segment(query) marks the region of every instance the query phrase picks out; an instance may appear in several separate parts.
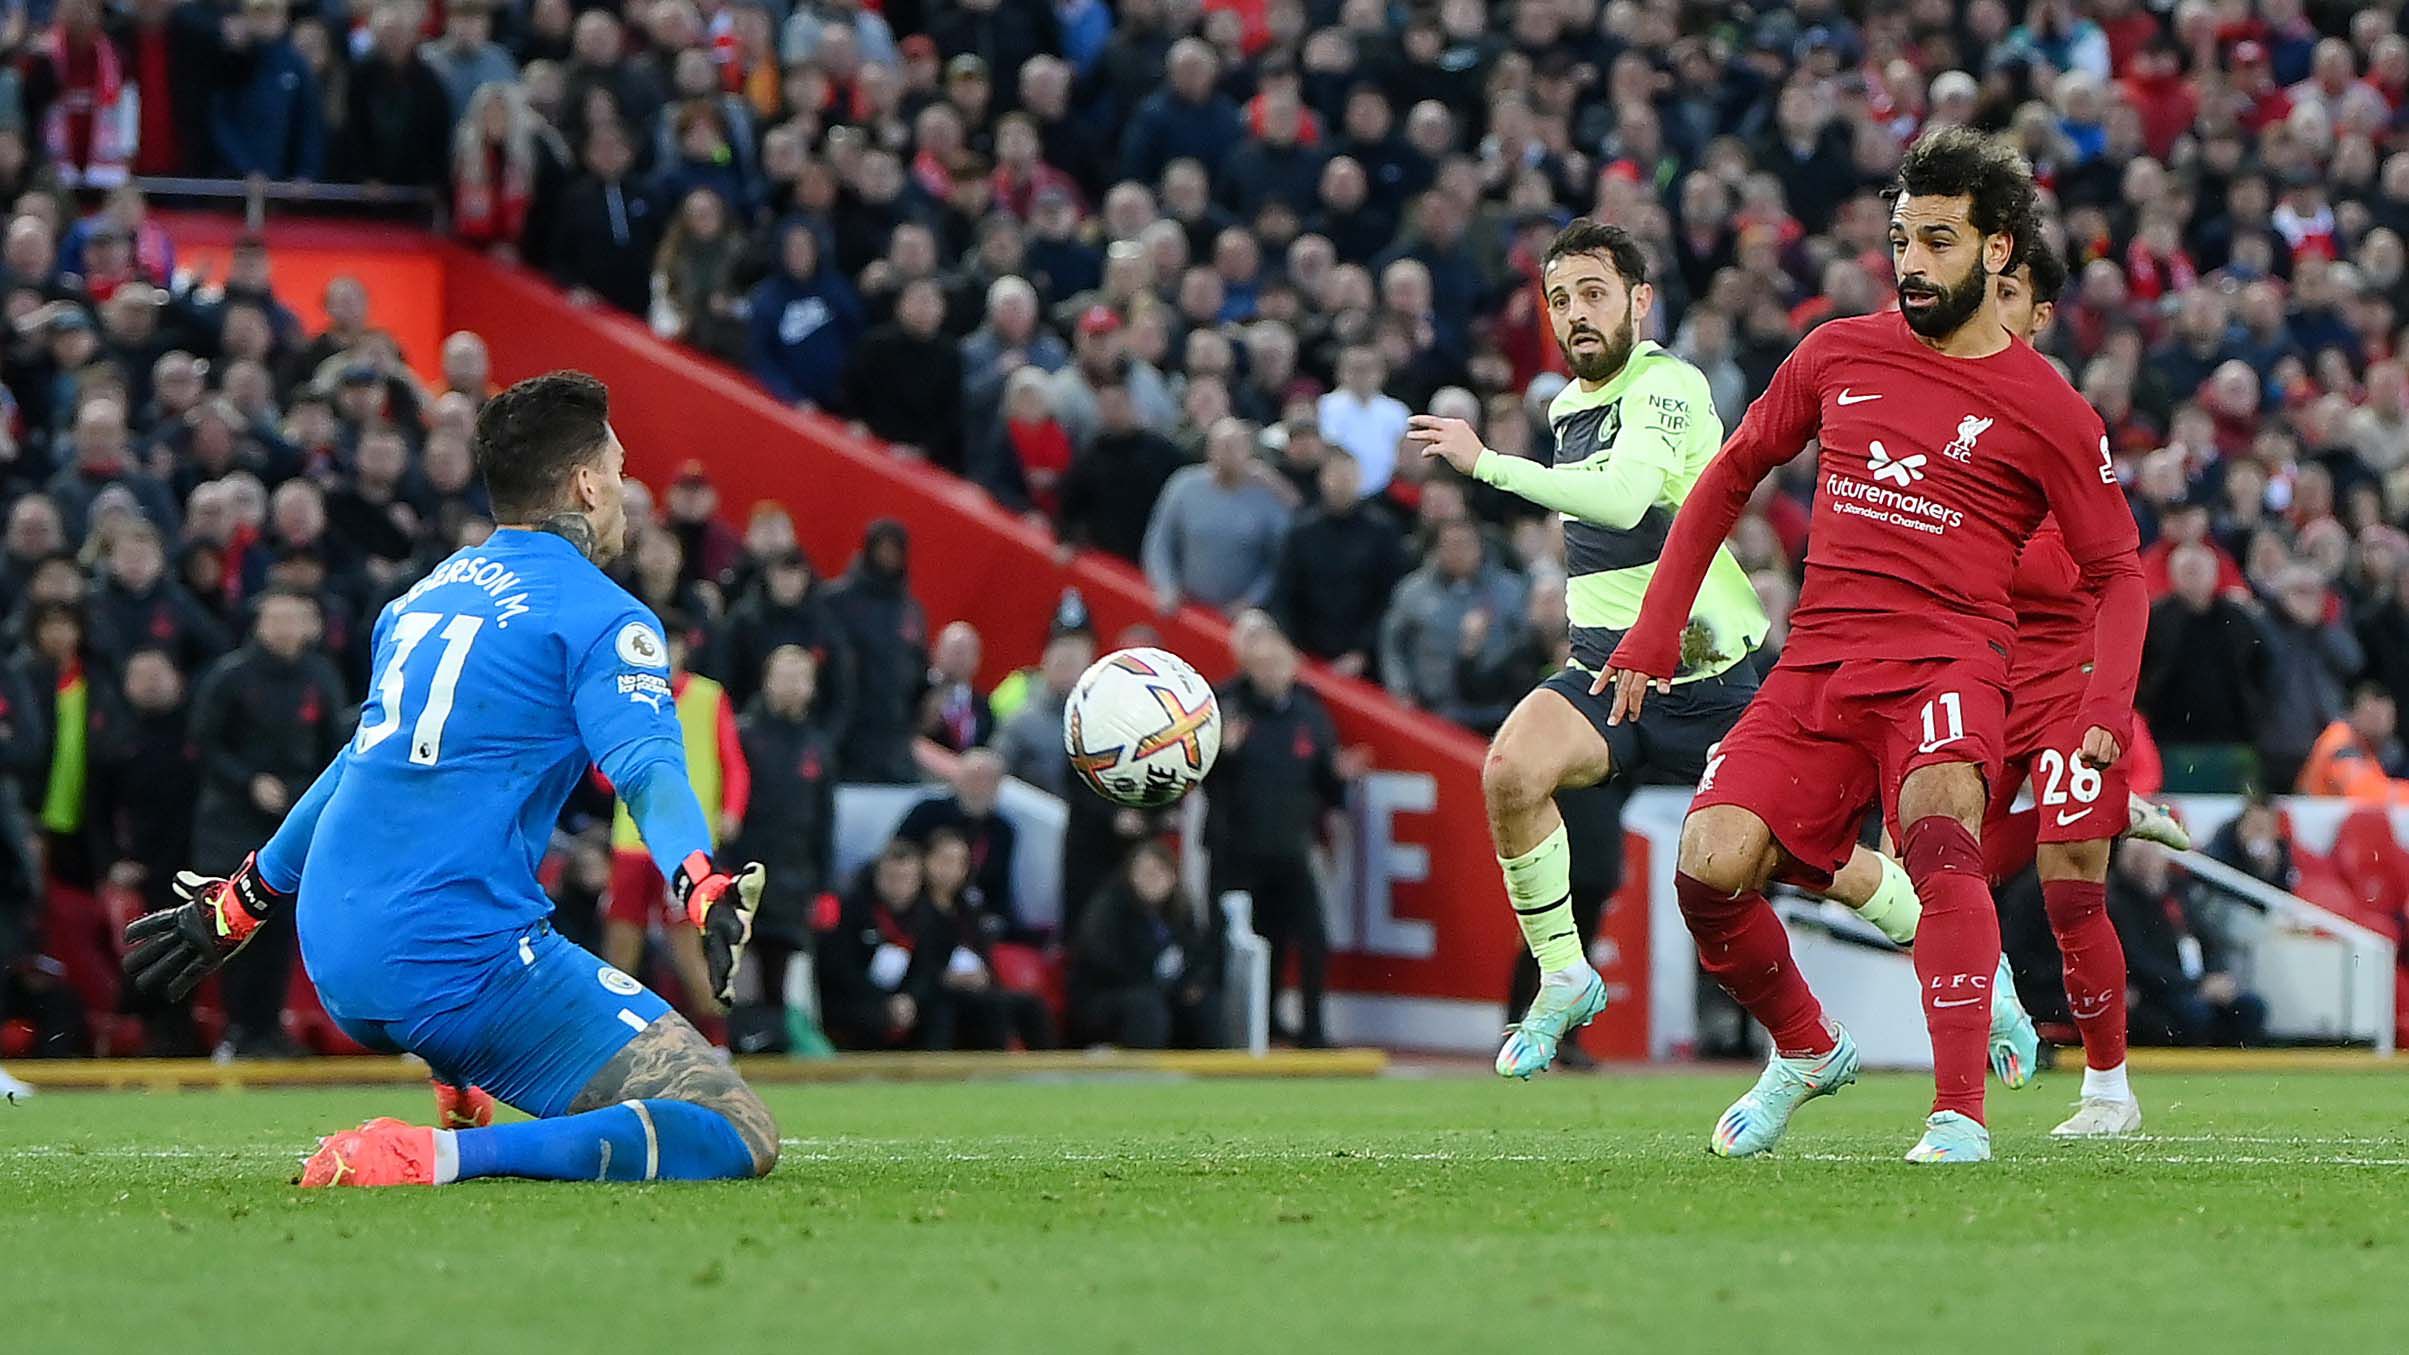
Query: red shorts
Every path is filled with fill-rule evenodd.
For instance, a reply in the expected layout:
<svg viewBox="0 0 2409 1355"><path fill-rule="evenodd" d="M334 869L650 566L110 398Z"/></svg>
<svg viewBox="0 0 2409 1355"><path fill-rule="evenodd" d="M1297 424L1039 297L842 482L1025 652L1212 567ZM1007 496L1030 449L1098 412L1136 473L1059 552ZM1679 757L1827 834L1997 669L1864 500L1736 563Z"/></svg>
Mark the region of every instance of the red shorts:
<svg viewBox="0 0 2409 1355"><path fill-rule="evenodd" d="M2079 670L2063 680L2015 690L2012 698L2003 775L1998 780L1989 811L1994 819L2005 814L2028 775L2031 779L2036 810L2040 813L2038 842L2061 843L2114 839L2129 827L2129 786L2125 759L2103 771L2081 764L2077 753L2089 727L2080 714L2085 684Z"/></svg>
<svg viewBox="0 0 2409 1355"><path fill-rule="evenodd" d="M655 863L647 852L640 848L632 850L613 849L609 892L604 912L605 918L643 928L671 916L667 887Z"/></svg>
<svg viewBox="0 0 2409 1355"><path fill-rule="evenodd" d="M1845 864L1859 840L1865 807L1878 799L1895 840L1902 833L1895 814L1899 789L1910 773L1927 765L1974 763L1996 785L2007 719L2004 687L1999 672L1960 659L1862 660L1811 668L1777 665L1739 721L1711 753L1691 810L1717 805L1744 807L1764 822L1782 849L1809 871L1831 873Z"/></svg>

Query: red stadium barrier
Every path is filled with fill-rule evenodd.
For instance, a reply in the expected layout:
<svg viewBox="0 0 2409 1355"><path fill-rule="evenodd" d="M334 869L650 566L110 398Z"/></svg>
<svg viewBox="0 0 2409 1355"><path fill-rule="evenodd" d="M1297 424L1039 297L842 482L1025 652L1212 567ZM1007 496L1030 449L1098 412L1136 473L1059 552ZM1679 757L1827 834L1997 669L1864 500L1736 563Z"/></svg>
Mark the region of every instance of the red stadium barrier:
<svg viewBox="0 0 2409 1355"><path fill-rule="evenodd" d="M349 239L361 263L390 262L395 252L440 263L442 328L475 330L489 341L497 383L564 366L592 372L612 387L614 420L634 476L660 487L687 457L709 464L726 512L738 523L758 501L777 501L792 511L803 546L825 574L842 572L870 521L893 516L913 533L912 582L933 627L968 618L988 637L988 682L1035 655L1063 587L1079 586L1105 639L1138 622L1155 623L1166 643L1216 678L1232 670L1225 622L1200 608L1157 619L1144 580L1131 568L1092 553L1059 560L1050 537L997 507L980 491L851 436L837 421L784 408L727 368L662 342L629 316L574 305L540 277L447 243L392 230L312 223L269 227L271 248L302 232L319 268L331 240ZM1482 741L1464 730L1396 703L1372 685L1316 670L1306 679L1330 706L1345 741L1369 746L1380 769L1409 773L1385 818L1386 840L1368 851L1372 888L1356 890L1353 919L1342 916L1330 979L1337 992L1443 1002L1459 1033L1471 1012L1457 1003L1498 1004L1520 941L1504 912L1478 784ZM1643 1013L1648 951L1644 905L1617 907L1608 934L1619 957L1606 976ZM1410 1002L1337 1025L1341 1034L1433 1032L1427 1011ZM1588 1036L1593 1052L1644 1057L1645 1031L1628 1019ZM387 300L378 295L372 313L381 321Z"/></svg>

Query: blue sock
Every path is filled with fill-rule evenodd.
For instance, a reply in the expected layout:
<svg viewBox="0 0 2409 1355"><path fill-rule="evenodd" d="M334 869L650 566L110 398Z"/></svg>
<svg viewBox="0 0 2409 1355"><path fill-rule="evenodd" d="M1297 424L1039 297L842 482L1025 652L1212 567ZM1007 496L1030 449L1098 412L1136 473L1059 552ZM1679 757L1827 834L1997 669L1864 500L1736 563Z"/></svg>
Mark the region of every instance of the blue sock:
<svg viewBox="0 0 2409 1355"><path fill-rule="evenodd" d="M648 1100L626 1102L581 1114L451 1132L458 1181L492 1176L555 1180L615 1181L744 1179L753 1176L752 1156L734 1126L716 1110L684 1101ZM441 1170L443 1132L438 1131L439 1184L445 1180Z"/></svg>

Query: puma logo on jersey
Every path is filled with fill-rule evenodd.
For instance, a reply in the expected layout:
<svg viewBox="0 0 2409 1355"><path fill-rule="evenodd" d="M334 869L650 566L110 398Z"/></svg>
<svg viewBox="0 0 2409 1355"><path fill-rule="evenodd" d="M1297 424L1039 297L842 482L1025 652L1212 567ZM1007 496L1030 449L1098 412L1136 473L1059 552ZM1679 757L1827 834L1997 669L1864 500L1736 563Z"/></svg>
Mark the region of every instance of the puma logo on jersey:
<svg viewBox="0 0 2409 1355"><path fill-rule="evenodd" d="M1903 487L1926 478L1923 468L1929 459L1922 453L1914 453L1895 459L1890 457L1880 439L1870 442L1869 467L1876 479L1887 481Z"/></svg>
<svg viewBox="0 0 2409 1355"><path fill-rule="evenodd" d="M1975 440L1994 423L1994 419L1982 418L1969 414L1960 420L1955 439L1943 449L1943 454L1961 462L1970 462L1973 455Z"/></svg>

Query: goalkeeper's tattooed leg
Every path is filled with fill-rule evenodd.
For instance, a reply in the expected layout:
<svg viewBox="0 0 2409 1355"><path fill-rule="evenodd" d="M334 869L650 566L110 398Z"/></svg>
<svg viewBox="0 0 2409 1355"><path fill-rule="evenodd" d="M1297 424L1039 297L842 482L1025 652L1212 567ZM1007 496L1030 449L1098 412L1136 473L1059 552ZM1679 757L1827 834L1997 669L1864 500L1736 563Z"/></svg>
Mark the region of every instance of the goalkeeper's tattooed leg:
<svg viewBox="0 0 2409 1355"><path fill-rule="evenodd" d="M767 1175L780 1154L778 1129L763 1102L686 1019L672 1012L661 1017L633 1039L600 1070L567 1108L572 1115L632 1100L685 1101L718 1112L733 1126L751 1154L757 1175Z"/></svg>

